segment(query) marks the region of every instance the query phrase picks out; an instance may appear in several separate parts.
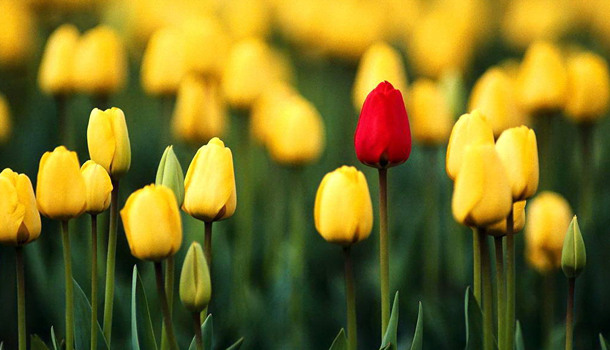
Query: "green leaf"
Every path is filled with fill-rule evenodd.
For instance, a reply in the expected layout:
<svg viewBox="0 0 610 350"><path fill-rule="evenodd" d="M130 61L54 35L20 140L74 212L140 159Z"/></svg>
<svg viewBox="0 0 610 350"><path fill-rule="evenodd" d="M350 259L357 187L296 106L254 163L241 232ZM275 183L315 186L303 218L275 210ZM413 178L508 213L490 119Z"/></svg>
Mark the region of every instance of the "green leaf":
<svg viewBox="0 0 610 350"><path fill-rule="evenodd" d="M465 295L465 308L466 330L466 350L483 350L483 314L479 305L474 296L470 287L467 287Z"/></svg>
<svg viewBox="0 0 610 350"><path fill-rule="evenodd" d="M30 350L49 350L49 348L47 346L38 336L34 334L35 335L31 335L31 345Z"/></svg>
<svg viewBox="0 0 610 350"><path fill-rule="evenodd" d="M515 337L515 342L516 350L525 350L525 346L523 337L521 325L519 321L518 320L516 324Z"/></svg>
<svg viewBox="0 0 610 350"><path fill-rule="evenodd" d="M411 347L411 350L422 350L423 348L423 332L424 326L423 313L423 309L421 301L420 303L419 301L418 319L417 317L416 327Z"/></svg>
<svg viewBox="0 0 610 350"><path fill-rule="evenodd" d="M228 348L226 349L229 350L239 350L241 347L244 341L244 339L243 337L241 338Z"/></svg>
<svg viewBox="0 0 610 350"><path fill-rule="evenodd" d="M213 319L211 314L209 314L204 322L201 327L204 349L212 349L213 343ZM196 340L194 336L189 347L189 350L196 350Z"/></svg>
<svg viewBox="0 0 610 350"><path fill-rule="evenodd" d="M3 350L3 342L0 342L0 350Z"/></svg>
<svg viewBox="0 0 610 350"><path fill-rule="evenodd" d="M131 317L131 342L133 350L145 349L148 350L157 350L157 344L155 338L146 295L141 278L140 277L136 265L134 265L132 280Z"/></svg>
<svg viewBox="0 0 610 350"><path fill-rule="evenodd" d="M600 332L599 336L601 348L603 350L609 350L610 348L610 346L601 333Z"/></svg>
<svg viewBox="0 0 610 350"><path fill-rule="evenodd" d="M335 338L329 350L347 350L348 348L348 344L345 332L343 327Z"/></svg>
<svg viewBox="0 0 610 350"><path fill-rule="evenodd" d="M75 331L75 343L77 349L87 349L91 347L91 305L84 292L76 280L73 279L75 293L74 294L75 319L74 323ZM108 348L108 346L99 323L97 323L98 339L97 344L97 348L103 350Z"/></svg>
<svg viewBox="0 0 610 350"><path fill-rule="evenodd" d="M388 327L382 341L381 349L389 345L391 350L397 350L397 335L399 312L399 292L396 292L392 308L389 322Z"/></svg>
<svg viewBox="0 0 610 350"><path fill-rule="evenodd" d="M51 335L52 343L54 350L59 350L61 349L58 344L56 337L55 331L53 325L51 328Z"/></svg>

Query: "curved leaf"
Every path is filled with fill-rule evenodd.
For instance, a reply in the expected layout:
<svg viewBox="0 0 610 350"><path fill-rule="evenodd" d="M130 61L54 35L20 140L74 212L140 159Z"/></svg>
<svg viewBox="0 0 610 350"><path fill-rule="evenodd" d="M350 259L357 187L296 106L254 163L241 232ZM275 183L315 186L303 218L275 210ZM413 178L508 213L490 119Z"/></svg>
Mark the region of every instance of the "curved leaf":
<svg viewBox="0 0 610 350"><path fill-rule="evenodd" d="M465 295L465 309L466 331L466 350L483 350L483 315L479 305L472 293L470 287L467 287Z"/></svg>
<svg viewBox="0 0 610 350"><path fill-rule="evenodd" d="M602 334L600 332L599 336L601 348L603 350L609 350L610 348L610 346L604 338Z"/></svg>
<svg viewBox="0 0 610 350"><path fill-rule="evenodd" d="M384 335L380 349L383 349L389 345L389 350L397 350L397 335L399 312L399 292L396 292L392 308L389 322L388 327Z"/></svg>
<svg viewBox="0 0 610 350"><path fill-rule="evenodd" d="M31 345L30 350L49 350L49 349L45 343L35 334L33 335L31 335Z"/></svg>
<svg viewBox="0 0 610 350"><path fill-rule="evenodd" d="M53 325L51 328L51 336L53 348L55 350L59 350L61 349L59 345L58 344L56 337L55 331Z"/></svg>
<svg viewBox="0 0 610 350"><path fill-rule="evenodd" d="M212 349L213 343L213 321L212 314L209 314L202 325L201 329L203 340L204 349ZM196 350L196 340L194 336L189 347L189 350Z"/></svg>
<svg viewBox="0 0 610 350"><path fill-rule="evenodd" d="M348 350L348 344L345 332L343 327L335 338L329 350Z"/></svg>
<svg viewBox="0 0 610 350"><path fill-rule="evenodd" d="M75 279L73 279L74 287L74 296L75 318L74 326L75 330L75 339L76 349L88 349L91 345L91 305L83 290L82 289ZM108 346L99 323L97 325L98 335L97 348L103 350L108 349Z"/></svg>
<svg viewBox="0 0 610 350"><path fill-rule="evenodd" d="M518 320L516 324L515 337L515 342L516 350L525 350L525 346L523 337L522 332L521 325L519 321Z"/></svg>
<svg viewBox="0 0 610 350"><path fill-rule="evenodd" d="M140 350L141 348L147 350L157 350L157 344L155 338L146 295L143 285L136 266L134 265L132 280L131 320L131 338L132 350Z"/></svg>
<svg viewBox="0 0 610 350"><path fill-rule="evenodd" d="M423 331L424 327L423 310L422 304L423 303L419 302L419 308L417 321L413 339L411 347L411 350L422 350L423 348Z"/></svg>
<svg viewBox="0 0 610 350"><path fill-rule="evenodd" d="M242 337L236 342L228 348L226 349L229 350L239 350L241 347L244 341L244 338Z"/></svg>

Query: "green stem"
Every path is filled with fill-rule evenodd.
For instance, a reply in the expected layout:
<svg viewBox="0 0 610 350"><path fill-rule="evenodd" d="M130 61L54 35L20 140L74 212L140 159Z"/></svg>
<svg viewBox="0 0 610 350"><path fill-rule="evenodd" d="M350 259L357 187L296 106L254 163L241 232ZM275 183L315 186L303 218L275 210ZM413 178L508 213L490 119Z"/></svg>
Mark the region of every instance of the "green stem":
<svg viewBox="0 0 610 350"><path fill-rule="evenodd" d="M498 338L499 350L505 350L506 323L507 322L506 315L506 284L504 272L503 237L494 237L495 248L496 270L497 300L498 333Z"/></svg>
<svg viewBox="0 0 610 350"><path fill-rule="evenodd" d="M111 196L110 217L106 271L104 313L103 333L110 348L111 342L114 294L115 274L116 247L118 224L118 209L119 180L113 180L113 188Z"/></svg>
<svg viewBox="0 0 610 350"><path fill-rule="evenodd" d="M579 205L580 213L579 220L582 216L582 222L586 224L588 222L592 220L592 206L594 183L594 170L592 153L593 149L593 137L594 125L589 122L579 125L582 156L582 160L580 184L583 188L579 191L580 199Z"/></svg>
<svg viewBox="0 0 610 350"><path fill-rule="evenodd" d="M173 315L173 310L174 288L174 281L175 269L174 256L169 256L166 261L165 272L165 288L168 300L169 313ZM167 333L164 325L163 324L162 329L161 349L168 349L169 347L167 340Z"/></svg>
<svg viewBox="0 0 610 350"><path fill-rule="evenodd" d="M18 305L18 328L19 350L26 350L27 346L26 325L25 300L25 282L24 269L23 246L16 246L16 269L17 283Z"/></svg>
<svg viewBox="0 0 610 350"><path fill-rule="evenodd" d="M171 315L169 308L165 291L163 275L163 270L161 262L154 262L157 289L163 314L163 318L165 327L167 332L167 336L170 347L170 349L174 350L178 350Z"/></svg>
<svg viewBox="0 0 610 350"><path fill-rule="evenodd" d="M98 327L98 286L97 263L97 242L98 244L97 235L97 215L91 215L91 237L92 241L91 248L91 303L92 310L91 315L91 350L97 349Z"/></svg>
<svg viewBox="0 0 610 350"><path fill-rule="evenodd" d="M204 244L203 248L210 275L210 278L212 278L212 228L213 222L211 221L209 222L204 222ZM200 314L200 323L204 322L208 314L209 304L205 308Z"/></svg>
<svg viewBox="0 0 610 350"><path fill-rule="evenodd" d="M65 310L66 332L66 350L73 350L74 346L74 314L73 291L72 265L71 261L70 242L68 221L62 221L62 232L63 250L65 270Z"/></svg>
<svg viewBox="0 0 610 350"><path fill-rule="evenodd" d="M569 278L569 287L567 304L566 323L566 345L565 350L572 350L573 346L573 322L574 304L575 282L575 278Z"/></svg>
<svg viewBox="0 0 610 350"><path fill-rule="evenodd" d="M513 212L511 211L507 218L506 252L506 290L507 294L506 303L506 319L505 348L507 350L512 350L514 347L515 323L516 323L515 316L516 289L515 284L515 248L513 226Z"/></svg>
<svg viewBox="0 0 610 350"><path fill-rule="evenodd" d="M193 318L192 316L195 335L197 350L204 350L203 340L202 335L200 320L200 315L197 313L193 313Z"/></svg>
<svg viewBox="0 0 610 350"><path fill-rule="evenodd" d="M478 228L479 246L481 254L481 267L483 291L483 319L484 341L484 350L493 350L494 345L493 334L493 306L492 297L491 264L490 260L489 247L486 234L484 228Z"/></svg>
<svg viewBox="0 0 610 350"><path fill-rule="evenodd" d="M343 248L344 254L344 260L345 275L346 291L347 313L347 320L348 350L357 350L357 326L356 307L355 292L353 270L353 266L351 256L350 246L348 246Z"/></svg>
<svg viewBox="0 0 610 350"><path fill-rule="evenodd" d="M379 169L379 200L380 222L380 274L381 296L381 311L382 339L387 329L390 316L390 302L389 279L389 237L388 228L387 205L387 169Z"/></svg>
<svg viewBox="0 0 610 350"><path fill-rule="evenodd" d="M480 306L482 305L481 298L481 266L480 243L477 229L473 227L473 290L474 296Z"/></svg>

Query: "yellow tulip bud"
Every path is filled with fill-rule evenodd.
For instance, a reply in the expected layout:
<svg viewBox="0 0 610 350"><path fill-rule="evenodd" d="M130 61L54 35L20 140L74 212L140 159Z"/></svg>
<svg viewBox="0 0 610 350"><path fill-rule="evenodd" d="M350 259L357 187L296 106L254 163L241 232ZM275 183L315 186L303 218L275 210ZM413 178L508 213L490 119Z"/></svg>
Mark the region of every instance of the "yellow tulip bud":
<svg viewBox="0 0 610 350"><path fill-rule="evenodd" d="M169 188L152 184L136 191L130 195L124 207L120 213L128 242L132 255L137 258L143 260L160 261L174 255L180 248L182 241L182 225L180 215L175 196Z"/></svg>
<svg viewBox="0 0 610 350"><path fill-rule="evenodd" d="M107 172L103 167L91 160L87 160L81 168L81 173L84 179L86 187L87 207L86 212L93 215L96 215L101 213L109 208L111 199L111 194L113 187L110 177Z"/></svg>
<svg viewBox="0 0 610 350"><path fill-rule="evenodd" d="M513 200L516 201L527 199L533 196L537 190L539 181L539 171L538 152L535 132L524 125L506 130L499 137L496 144L496 149L508 174Z"/></svg>
<svg viewBox="0 0 610 350"><path fill-rule="evenodd" d="M513 204L513 233L517 233L524 229L526 218L525 211L526 201L518 201ZM486 228L486 233L490 235L497 236L502 236L506 235L507 231L507 219L503 219Z"/></svg>
<svg viewBox="0 0 610 350"><path fill-rule="evenodd" d="M76 55L74 65L74 76L76 87L81 91L88 94L107 95L115 92L121 89L125 84L127 77L127 59L124 46L116 32L108 27L103 26L99 26L85 33L80 42Z"/></svg>
<svg viewBox="0 0 610 350"><path fill-rule="evenodd" d="M187 310L193 313L199 313L207 307L211 298L212 289L210 275L207 263L201 245L194 241L189 248L184 261L181 272L179 288L180 300Z"/></svg>
<svg viewBox="0 0 610 350"><path fill-rule="evenodd" d="M205 143L215 136L221 136L225 133L228 123L227 108L218 84L210 79L206 79L195 75L188 75L180 84L172 121L172 129L177 138L198 145Z"/></svg>
<svg viewBox="0 0 610 350"><path fill-rule="evenodd" d="M450 134L453 120L452 112L446 97L440 87L432 81L427 79L419 79L413 85L411 89L411 93L407 95L409 108L409 119L414 139L420 143L428 145L440 144L446 142Z"/></svg>
<svg viewBox="0 0 610 350"><path fill-rule="evenodd" d="M465 114L460 117L452 129L448 144L446 156L446 172L451 179L455 180L457 175L461 168L463 159L463 155L467 146L471 144L482 143L491 145L495 144L492 130L485 118L478 110L474 110L469 114Z"/></svg>
<svg viewBox="0 0 610 350"><path fill-rule="evenodd" d="M184 37L181 31L174 28L168 27L155 32L149 41L144 54L141 69L141 75L142 85L145 91L152 95L171 95L175 94L184 75L185 71L185 49L186 47Z"/></svg>
<svg viewBox="0 0 610 350"><path fill-rule="evenodd" d="M565 235L573 215L572 210L568 202L560 195L553 192L546 191L541 193L532 200L528 207L528 218L525 230L526 256L529 264L542 273L561 267L561 257Z"/></svg>
<svg viewBox="0 0 610 350"><path fill-rule="evenodd" d="M185 179L185 194L183 210L193 217L206 222L218 221L228 218L234 214L236 207L236 189L232 153L219 138L214 138L200 148L193 159L187 171Z"/></svg>
<svg viewBox="0 0 610 350"><path fill-rule="evenodd" d="M267 141L267 134L275 127L274 118L277 114L276 112L285 101L297 94L294 88L285 82L276 82L262 93L252 108L250 124L250 132L254 139L262 145L266 145Z"/></svg>
<svg viewBox="0 0 610 350"><path fill-rule="evenodd" d="M360 111L365 100L369 93L380 83L384 81L389 81L397 89L404 93L407 91L407 81L402 58L399 52L386 43L382 42L378 42L370 47L363 55L360 62L353 87L352 97L355 109Z"/></svg>
<svg viewBox="0 0 610 350"><path fill-rule="evenodd" d="M314 217L316 229L325 240L331 243L348 246L368 238L373 225L373 217L371 199L366 179L363 173L350 166L343 166L325 175L317 191L314 209Z"/></svg>
<svg viewBox="0 0 610 350"><path fill-rule="evenodd" d="M115 107L102 111L96 108L91 111L87 132L88 147L91 159L106 169L112 179L118 180L129 171L131 160L131 150L128 132L124 114L121 109Z"/></svg>
<svg viewBox="0 0 610 350"><path fill-rule="evenodd" d="M27 244L35 240L39 237L41 230L41 222L32 185L30 179L24 174L18 174L7 168L0 173L0 243L15 246Z"/></svg>
<svg viewBox="0 0 610 350"><path fill-rule="evenodd" d="M504 167L493 145L478 143L465 147L462 166L456 178L452 201L452 209L455 220L463 225L477 227L484 227L506 218L512 208L512 200L510 186Z"/></svg>
<svg viewBox="0 0 610 350"><path fill-rule="evenodd" d="M35 16L23 1L4 0L0 0L0 66L15 66L22 65L27 62L26 58L33 52L36 31L35 24Z"/></svg>
<svg viewBox="0 0 610 350"><path fill-rule="evenodd" d="M530 114L533 114L561 109L565 106L567 96L568 80L567 72L560 51L554 46L545 42L538 42L531 45L526 52L517 80L517 87L519 104L524 111Z"/></svg>
<svg viewBox="0 0 610 350"><path fill-rule="evenodd" d="M325 133L322 119L314 105L300 96L296 95L291 97L281 104L276 111L277 115L273 119L273 124L267 132L267 147L272 159L281 164L294 165L300 165L316 161L320 156L324 148L325 138Z"/></svg>
<svg viewBox="0 0 610 350"><path fill-rule="evenodd" d="M569 59L567 65L569 81L566 108L566 115L576 122L592 122L606 115L608 111L610 96L610 76L607 62L600 56L593 53L580 53Z"/></svg>
<svg viewBox="0 0 610 350"><path fill-rule="evenodd" d="M271 31L272 19L271 8L269 2L262 0L235 0L227 2L223 12L224 19L233 38L238 39L243 39L251 37L268 37Z"/></svg>
<svg viewBox="0 0 610 350"><path fill-rule="evenodd" d="M6 99L4 95L0 94L0 144L1 144L7 141L11 133L12 126L9 107Z"/></svg>
<svg viewBox="0 0 610 350"><path fill-rule="evenodd" d="M477 109L485 115L496 137L500 135L504 130L524 124L525 120L525 115L518 109L515 91L515 84L512 78L500 68L494 67L487 71L479 78L471 92L468 109L471 110Z"/></svg>
<svg viewBox="0 0 610 350"><path fill-rule="evenodd" d="M51 219L63 221L75 218L84 213L87 208L87 191L85 181L80 171L80 166L76 152L70 151L63 146L55 147L54 152L46 152L42 157L40 161L37 179L37 189L36 187L38 209L43 215Z"/></svg>
<svg viewBox="0 0 610 350"><path fill-rule="evenodd" d="M74 25L68 24L64 24L54 31L47 42L40 66L38 79L41 90L47 94L60 95L71 93L74 88L74 81L73 74L74 60L79 41L79 31Z"/></svg>
<svg viewBox="0 0 610 350"><path fill-rule="evenodd" d="M187 71L203 75L210 75L216 77L221 75L223 64L226 60L228 55L230 44L230 40L224 29L217 19L211 16L203 16L188 20L183 23L182 30L187 43L186 48L186 57Z"/></svg>

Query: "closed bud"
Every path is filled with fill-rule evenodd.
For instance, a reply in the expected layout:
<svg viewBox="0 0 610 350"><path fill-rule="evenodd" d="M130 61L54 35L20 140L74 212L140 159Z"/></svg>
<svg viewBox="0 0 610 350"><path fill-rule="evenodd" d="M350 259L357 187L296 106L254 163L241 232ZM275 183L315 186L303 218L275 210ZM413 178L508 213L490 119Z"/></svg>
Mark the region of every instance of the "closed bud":
<svg viewBox="0 0 610 350"><path fill-rule="evenodd" d="M58 28L52 33L47 42L39 69L38 83L42 91L48 94L55 95L63 95L71 93L74 88L74 81L73 72L75 56L79 43L79 31L74 25L68 24L64 24Z"/></svg>
<svg viewBox="0 0 610 350"><path fill-rule="evenodd" d="M147 93L155 96L164 95L172 95L176 94L179 85L185 73L185 50L186 46L182 32L174 28L168 27L157 31L153 34L148 43L142 60L141 75L142 86Z"/></svg>
<svg viewBox="0 0 610 350"><path fill-rule="evenodd" d="M149 185L132 193L120 213L128 242L132 255L140 260L160 261L172 256L179 250L182 240L182 225L179 211L175 197L171 190L164 186Z"/></svg>
<svg viewBox="0 0 610 350"><path fill-rule="evenodd" d="M455 180L462 165L464 152L467 146L472 144L481 143L491 145L495 144L492 130L486 119L477 109L468 114L462 115L455 124L451 132L447 148L446 159L446 172L451 179Z"/></svg>
<svg viewBox="0 0 610 350"><path fill-rule="evenodd" d="M87 132L87 139L89 152L91 159L106 169L112 179L117 180L126 174L130 167L131 163L131 150L129 137L124 113L121 109L114 107L103 111L96 108L91 111Z"/></svg>
<svg viewBox="0 0 610 350"><path fill-rule="evenodd" d="M9 108L8 103L4 95L0 94L0 145L6 142L10 136L12 127L10 112Z"/></svg>
<svg viewBox="0 0 610 350"><path fill-rule="evenodd" d="M577 217L574 216L568 228L565 238L562 251L561 262L561 266L564 273L568 278L577 278L582 273L586 266L586 250L583 238L578 224Z"/></svg>
<svg viewBox="0 0 610 350"><path fill-rule="evenodd" d="M24 174L18 174L7 168L0 173L0 243L14 246L25 245L35 240L39 237L41 230L41 222L32 185L30 179Z"/></svg>
<svg viewBox="0 0 610 350"><path fill-rule="evenodd" d="M91 160L87 160L81 168L81 173L84 179L86 187L87 205L86 212L93 215L99 214L108 209L110 205L113 186L111 179L107 172L103 167Z"/></svg>
<svg viewBox="0 0 610 350"><path fill-rule="evenodd" d="M521 201L513 203L513 233L517 233L524 229L526 219L525 208L526 202L525 200ZM507 234L507 219L503 219L498 222L487 227L485 232L490 235L497 236L501 237Z"/></svg>
<svg viewBox="0 0 610 350"><path fill-rule="evenodd" d="M46 152L42 157L40 161L37 179L36 189L38 210L45 216L51 219L63 221L75 218L84 213L87 208L87 191L85 181L80 171L80 166L76 152L70 151L63 146L59 146L52 152Z"/></svg>
<svg viewBox="0 0 610 350"><path fill-rule="evenodd" d="M567 64L569 81L566 108L566 115L577 123L593 122L605 116L608 111L610 96L610 79L608 65L606 61L601 57L593 53L580 53L569 59Z"/></svg>
<svg viewBox="0 0 610 350"><path fill-rule="evenodd" d="M316 229L325 240L331 243L348 246L368 238L372 229L373 221L372 204L366 179L363 173L350 166L343 166L325 175L317 191L314 209L314 217Z"/></svg>
<svg viewBox="0 0 610 350"><path fill-rule="evenodd" d="M410 120L413 132L413 137L417 142L427 145L434 145L441 144L446 142L450 134L453 120L452 113L448 102L441 88L431 80L425 79L419 79L412 86L408 105L410 108Z"/></svg>
<svg viewBox="0 0 610 350"><path fill-rule="evenodd" d="M198 150L187 171L185 179L185 193L183 210L197 219L207 222L223 220L233 215L236 208L236 189L232 153L219 138L214 138Z"/></svg>
<svg viewBox="0 0 610 350"><path fill-rule="evenodd" d="M162 185L171 189L175 196L177 201L178 207L181 207L184 201L184 175L180 163L173 150L173 146L169 146L165 149L160 162L157 171L155 183L157 186Z"/></svg>
<svg viewBox="0 0 610 350"><path fill-rule="evenodd" d="M212 288L209 270L201 245L194 241L189 248L184 261L181 272L179 288L180 300L186 309L193 313L199 313L207 307L211 298Z"/></svg>
<svg viewBox="0 0 610 350"><path fill-rule="evenodd" d="M496 143L496 149L508 174L513 200L518 201L530 198L536 193L539 181L539 169L538 152L536 136L533 130L525 126L521 126L506 130L501 134Z"/></svg>

